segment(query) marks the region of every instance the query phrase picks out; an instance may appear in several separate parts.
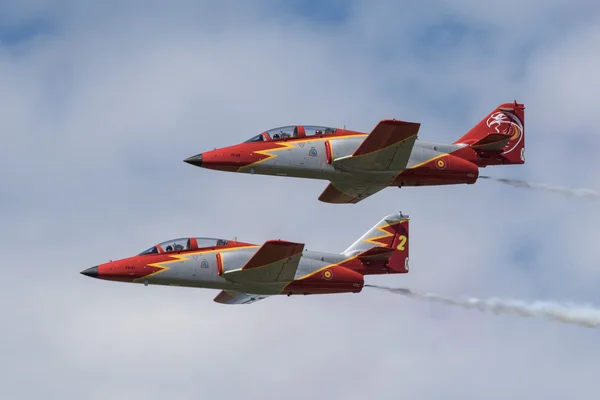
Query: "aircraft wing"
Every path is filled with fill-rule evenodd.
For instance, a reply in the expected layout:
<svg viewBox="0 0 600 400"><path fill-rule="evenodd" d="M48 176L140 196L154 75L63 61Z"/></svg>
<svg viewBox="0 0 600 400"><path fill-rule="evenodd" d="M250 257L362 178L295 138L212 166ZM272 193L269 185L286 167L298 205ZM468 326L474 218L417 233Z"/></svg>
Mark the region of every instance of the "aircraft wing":
<svg viewBox="0 0 600 400"><path fill-rule="evenodd" d="M289 282L293 280L304 248L304 244L290 242L277 240L272 240L264 243L259 249L242 268L225 272L222 276L229 280L240 283L264 283Z"/></svg>
<svg viewBox="0 0 600 400"><path fill-rule="evenodd" d="M382 120L371 132L351 156L342 157L334 160L333 164L336 168L350 172L363 171L401 171L405 169L407 164L420 127L420 123L409 122L393 120Z"/></svg>
<svg viewBox="0 0 600 400"><path fill-rule="evenodd" d="M319 198L320 201L328 203L341 204L348 204L350 203L355 204L368 197L386 188L388 185L367 184L359 183L350 181L350 182L334 182L332 181L321 194Z"/></svg>
<svg viewBox="0 0 600 400"><path fill-rule="evenodd" d="M227 304L231 305L236 304L249 304L266 298L270 295L261 295L245 293L234 290L222 290L212 301L222 304Z"/></svg>

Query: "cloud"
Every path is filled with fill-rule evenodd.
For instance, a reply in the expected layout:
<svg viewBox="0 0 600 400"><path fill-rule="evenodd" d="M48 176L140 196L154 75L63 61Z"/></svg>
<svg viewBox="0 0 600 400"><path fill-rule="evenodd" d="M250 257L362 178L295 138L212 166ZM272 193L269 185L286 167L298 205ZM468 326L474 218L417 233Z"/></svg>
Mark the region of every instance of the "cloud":
<svg viewBox="0 0 600 400"><path fill-rule="evenodd" d="M283 2L166 3L100 2L96 4L31 2L1 7L2 23L14 27L41 19L54 28L13 43L0 42L0 136L4 145L1 159L0 212L4 262L1 310L8 328L1 333L6 394L59 398L144 398L229 396L344 397L412 397L500 398L516 391L536 400L588 392L598 366L594 332L512 317L494 317L414 303L366 290L358 295L272 298L248 307L223 307L212 302L215 291L140 286L90 280L77 274L83 268L140 251L159 241L187 235L228 237L257 243L273 238L303 241L309 249L340 252L384 215L400 209L411 216L411 274L371 277L370 283L421 288L446 294L600 302L594 241L598 223L594 205L530 193L484 181L465 187L389 189L356 206L331 206L317 201L325 182L227 174L184 165L182 159L205 150L244 140L267 128L293 123L318 123L369 131L379 119L391 117L421 121L421 139L453 141L499 103L516 98L527 105L527 165L486 170L487 175L508 176L565 186L595 186L596 167L591 149L598 145L595 130L596 59L589 50L598 47L598 8L589 2L492 4L428 2L417 5L357 1L330 12L330 19L314 19L315 11L287 7ZM553 23L557 14L566 16L556 28Z"/></svg>

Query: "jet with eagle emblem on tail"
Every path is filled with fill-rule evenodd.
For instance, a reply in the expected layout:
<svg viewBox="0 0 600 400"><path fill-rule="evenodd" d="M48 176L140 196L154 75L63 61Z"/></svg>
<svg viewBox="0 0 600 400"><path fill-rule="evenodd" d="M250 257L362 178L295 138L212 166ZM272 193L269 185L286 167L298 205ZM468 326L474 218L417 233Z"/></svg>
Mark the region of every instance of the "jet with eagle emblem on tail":
<svg viewBox="0 0 600 400"><path fill-rule="evenodd" d="M229 304L247 304L275 295L301 295L347 293L357 293L363 291L364 275L408 273L409 236L409 216L398 213L384 218L342 253L329 253L305 250L305 244L279 240L270 240L260 245L228 240L208 238L185 238L172 240L155 245L135 256L113 261L86 269L81 274L98 279L154 285L162 285L218 289L222 290L213 300L218 303Z"/></svg>
<svg viewBox="0 0 600 400"><path fill-rule="evenodd" d="M185 162L202 168L254 174L328 180L329 184L318 199L328 203L356 203L388 187L449 185L454 184L473 184L478 180L480 167L499 165L524 164L525 139L524 122L524 105L515 102L500 105L458 140L451 144L417 140L420 123L392 120L382 120L369 134L349 130L318 126L306 126L302 125L281 127L262 132L243 143L206 152L187 158Z"/></svg>

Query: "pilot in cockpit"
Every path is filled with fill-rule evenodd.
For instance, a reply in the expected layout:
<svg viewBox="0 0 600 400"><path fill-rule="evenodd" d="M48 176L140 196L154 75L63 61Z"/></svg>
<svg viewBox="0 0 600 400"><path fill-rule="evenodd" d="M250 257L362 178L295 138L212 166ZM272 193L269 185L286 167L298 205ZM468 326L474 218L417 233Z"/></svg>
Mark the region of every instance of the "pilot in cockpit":
<svg viewBox="0 0 600 400"><path fill-rule="evenodd" d="M273 135L273 139L286 138L290 137L291 135L288 133L281 131L280 132Z"/></svg>
<svg viewBox="0 0 600 400"><path fill-rule="evenodd" d="M174 245L170 245L166 246L165 251L165 252L178 251L184 250L184 246L180 244L172 244Z"/></svg>
<svg viewBox="0 0 600 400"><path fill-rule="evenodd" d="M319 135L323 133L321 129L317 129L315 133L317 135Z"/></svg>

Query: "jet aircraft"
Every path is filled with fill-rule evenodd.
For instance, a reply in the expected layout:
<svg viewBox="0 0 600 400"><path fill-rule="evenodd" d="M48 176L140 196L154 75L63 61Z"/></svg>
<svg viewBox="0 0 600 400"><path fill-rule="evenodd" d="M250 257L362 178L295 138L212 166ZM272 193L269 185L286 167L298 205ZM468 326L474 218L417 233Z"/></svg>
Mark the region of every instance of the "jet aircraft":
<svg viewBox="0 0 600 400"><path fill-rule="evenodd" d="M83 275L104 280L138 283L146 285L165 285L217 289L222 290L213 300L219 304L248 304L275 295L297 295L351 293L361 292L364 284L364 275L408 273L409 239L409 216L400 214L388 215L340 254L305 250L305 244L279 240L270 240L261 245L223 239L194 237L171 240L156 245L134 256L106 263L81 271Z"/></svg>
<svg viewBox="0 0 600 400"><path fill-rule="evenodd" d="M263 132L240 144L208 151L188 158L184 162L203 168L243 173L329 180L329 184L318 199L328 203L357 203L387 187L446 185L455 184L473 184L478 180L480 167L499 165L524 164L525 139L524 122L524 105L515 102L500 105L453 144L417 140L420 123L395 120L383 120L368 134L350 130L319 126L296 125L277 128Z"/></svg>

